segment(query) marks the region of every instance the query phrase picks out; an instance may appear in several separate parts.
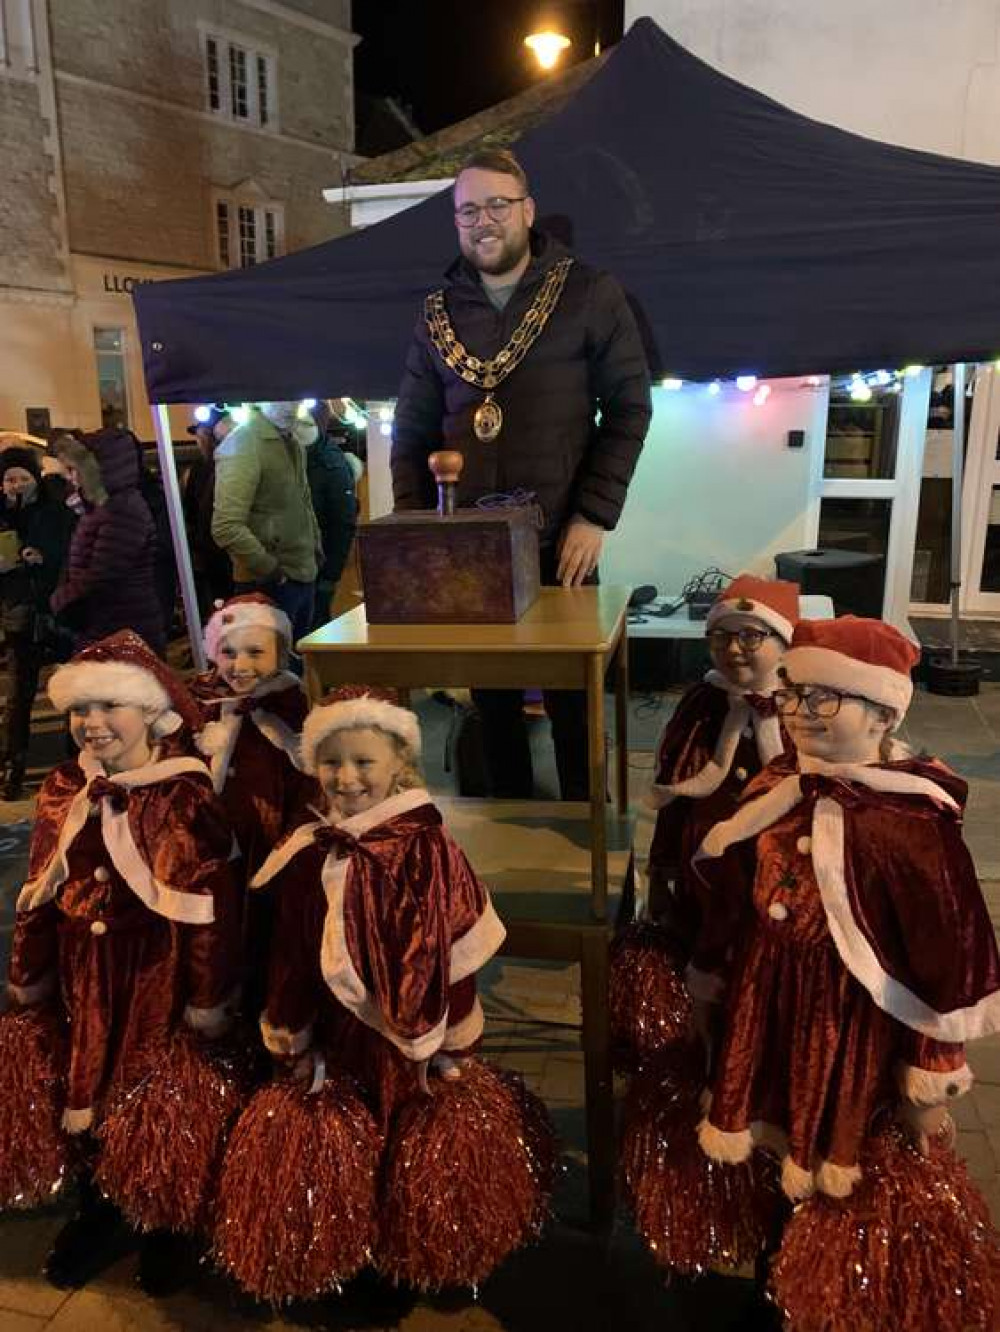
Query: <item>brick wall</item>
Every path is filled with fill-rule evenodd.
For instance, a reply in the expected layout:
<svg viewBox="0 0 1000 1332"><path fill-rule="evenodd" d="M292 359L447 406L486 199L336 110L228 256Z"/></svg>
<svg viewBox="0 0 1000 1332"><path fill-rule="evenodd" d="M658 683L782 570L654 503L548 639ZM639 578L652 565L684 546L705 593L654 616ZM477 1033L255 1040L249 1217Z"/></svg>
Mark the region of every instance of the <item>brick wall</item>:
<svg viewBox="0 0 1000 1332"><path fill-rule="evenodd" d="M237 0L128 0L74 0L73 4L54 5L51 10L53 55L56 70L199 110L207 110L200 26L240 38L276 53L280 133L345 151L353 148L353 109L350 96L352 55L350 46L245 6Z"/></svg>
<svg viewBox="0 0 1000 1332"><path fill-rule="evenodd" d="M212 190L227 190L252 177L270 199L284 203L287 251L326 240L346 229L346 223L322 200L321 187L336 182L339 172L337 158L278 138L248 133L240 129L209 126L108 93L96 98L91 88L61 83L58 94L72 251L203 269L216 267Z"/></svg>
<svg viewBox="0 0 1000 1332"><path fill-rule="evenodd" d="M56 201L51 182L53 163L44 146L48 127L40 111L38 89L35 82L0 77L0 158L3 180L0 190L0 285L47 289L65 287L66 275L59 247Z"/></svg>

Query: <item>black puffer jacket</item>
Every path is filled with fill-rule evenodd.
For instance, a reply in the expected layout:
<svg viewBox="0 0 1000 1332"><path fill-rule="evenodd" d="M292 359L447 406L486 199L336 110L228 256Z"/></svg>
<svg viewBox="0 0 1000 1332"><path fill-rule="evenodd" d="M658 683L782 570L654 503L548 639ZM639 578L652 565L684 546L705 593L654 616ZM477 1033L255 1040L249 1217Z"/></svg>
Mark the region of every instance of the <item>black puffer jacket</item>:
<svg viewBox="0 0 1000 1332"><path fill-rule="evenodd" d="M458 448L466 457L458 492L459 505L469 505L488 493L533 490L544 513L543 545L554 542L566 520L575 512L609 530L616 526L651 417L649 373L638 329L621 287L613 277L577 261L571 268L561 297L537 343L494 394L505 415L502 433L494 443L482 444L473 435L472 416L486 395L445 366L431 344L422 312L411 344L395 413L392 473L396 509L431 508L436 504L435 486L426 466L429 454L440 448ZM471 354L488 359L501 350L525 316L549 269L568 252L551 238L532 233L532 260L504 312L497 312L484 292L478 273L462 258L447 271L446 301L449 316L460 340Z"/></svg>
<svg viewBox="0 0 1000 1332"><path fill-rule="evenodd" d="M162 613L156 593L155 570L157 546L156 528L148 507L139 490L139 462L134 438L129 431L108 429L85 436L76 466L84 469L80 484L87 507L73 534L65 577L51 598L51 606L79 635L78 648L127 627L137 631L157 653L163 654L167 643Z"/></svg>
<svg viewBox="0 0 1000 1332"><path fill-rule="evenodd" d="M329 435L320 435L306 450L306 472L323 546L323 562L317 578L322 582L336 584L341 577L356 530L358 509L354 473L337 442Z"/></svg>
<svg viewBox="0 0 1000 1332"><path fill-rule="evenodd" d="M42 562L33 566L21 561L10 571L0 575L0 625L6 633L31 633L35 612L48 612L50 597L56 586L65 564L75 519L66 505L67 484L58 476L47 476L40 479L35 497L29 503L13 505L0 499L0 529L17 531L21 548L32 547L42 555Z"/></svg>

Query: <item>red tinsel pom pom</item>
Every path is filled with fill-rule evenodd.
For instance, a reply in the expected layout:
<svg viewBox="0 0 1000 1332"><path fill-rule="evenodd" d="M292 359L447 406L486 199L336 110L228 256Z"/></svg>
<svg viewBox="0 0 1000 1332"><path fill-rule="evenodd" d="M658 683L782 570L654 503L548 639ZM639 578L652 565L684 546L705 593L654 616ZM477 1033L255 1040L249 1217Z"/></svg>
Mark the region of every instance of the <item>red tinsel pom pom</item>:
<svg viewBox="0 0 1000 1332"><path fill-rule="evenodd" d="M613 1054L616 1068L622 1071L632 1071L662 1054L664 1050L687 1039L692 1006L691 998L683 982L671 936L663 927L647 920L630 924L617 936L612 945L609 990Z"/></svg>
<svg viewBox="0 0 1000 1332"><path fill-rule="evenodd" d="M131 1088L112 1092L107 1110L96 1131L100 1145L94 1172L97 1185L121 1210L131 1225L142 1230L164 1229L193 1234L205 1227L228 1131L247 1096L245 1059L230 1047L203 1044L185 1030L177 1033L167 1053L148 1075Z"/></svg>
<svg viewBox="0 0 1000 1332"><path fill-rule="evenodd" d="M516 1078L477 1061L468 1061L458 1081L431 1080L432 1096L420 1095L403 1106L395 1122L383 1166L378 1263L385 1275L420 1289L480 1285L511 1252L536 1236L547 1214L556 1161L555 1136L543 1106Z"/></svg>
<svg viewBox="0 0 1000 1332"><path fill-rule="evenodd" d="M64 1061L65 1037L63 1021L52 1009L14 1009L0 1015L0 1210L30 1208L51 1201L60 1191L71 1174L70 1145L61 1127L64 1098L60 1070Z"/></svg>
<svg viewBox="0 0 1000 1332"><path fill-rule="evenodd" d="M699 1147L696 1131L701 1115L698 1103L698 1081L691 1076L695 1056L687 1051L676 1067L663 1065L643 1071L632 1082L626 1095L622 1158L625 1191L639 1230L660 1266L686 1273L699 1273L709 1268L737 1268L756 1259L772 1232L780 1202L773 1166L759 1151L741 1166L712 1162Z"/></svg>
<svg viewBox="0 0 1000 1332"><path fill-rule="evenodd" d="M870 1140L860 1159L864 1175L848 1199L836 1200L818 1194L798 1207L786 1228L781 1248L772 1268L772 1292L797 1332L968 1332L996 1328L1000 1319L1000 1236L990 1223L986 1202L969 1177L964 1163L942 1144L932 1144L929 1158L922 1158L895 1127Z"/></svg>
<svg viewBox="0 0 1000 1332"><path fill-rule="evenodd" d="M376 1228L376 1175L381 1139L373 1119L348 1078L333 1074L316 1094L289 1080L274 1083L256 1093L235 1127L225 1156L216 1204L214 1247L216 1261L252 1296L276 1304L289 1299L319 1297L353 1276L371 1260Z"/></svg>

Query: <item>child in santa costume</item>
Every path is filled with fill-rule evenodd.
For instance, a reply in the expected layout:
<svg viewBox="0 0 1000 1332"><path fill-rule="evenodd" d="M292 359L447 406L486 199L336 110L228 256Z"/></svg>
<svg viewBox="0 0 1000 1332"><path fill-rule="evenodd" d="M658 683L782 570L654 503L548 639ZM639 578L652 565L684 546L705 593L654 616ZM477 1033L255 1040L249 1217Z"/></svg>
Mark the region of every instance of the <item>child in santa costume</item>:
<svg viewBox="0 0 1000 1332"><path fill-rule="evenodd" d="M637 811L634 844L641 918L620 933L613 944L610 983L611 1024L616 1065L631 1072L687 1039L691 1002L677 967L687 960L698 925L698 904L690 862L703 837L714 824L731 816L749 783L768 762L791 749L789 739L777 715L771 694L780 682L776 670L799 617L798 585L741 574L717 597L708 614L706 632L714 668L684 694L657 742L656 779Z"/></svg>
<svg viewBox="0 0 1000 1332"><path fill-rule="evenodd" d="M743 1160L758 1140L778 1145L784 1192L794 1201L819 1191L845 1197L860 1177L858 1151L876 1108L895 1101L918 1132L932 1133L943 1119L945 1105L972 1085L963 1042L1000 1029L1000 964L989 918L960 827L967 784L935 760L897 756L891 733L903 719L913 691L909 672L919 653L900 633L882 622L847 616L834 621L800 621L783 666L784 683L774 697L799 753L768 765L733 818L712 828L698 854L695 867L709 886L703 900L712 905L716 883L742 883L740 895L729 890L707 910L692 964L701 992L726 1001L725 1031L713 1081L711 1109L701 1130L702 1146L717 1160Z"/></svg>
<svg viewBox="0 0 1000 1332"><path fill-rule="evenodd" d="M93 1135L104 1132L109 1105L154 1075L181 1026L212 1038L228 1024L227 1002L236 986L239 948L236 893L228 864L232 835L203 761L190 755L190 728L198 723L197 708L184 686L134 632L124 631L89 646L51 676L48 689L54 705L67 716L80 755L49 773L40 792L30 851L29 876L17 901L8 993L20 1010L54 1006L66 1035L57 1071L64 1101L63 1130L79 1139L81 1160L93 1165ZM58 1237L46 1269L55 1285L78 1285L93 1273L116 1219L87 1176L84 1180L82 1210ZM130 1146L140 1169L147 1144L140 1135ZM204 1107L189 1106L190 1115L200 1115Z"/></svg>
<svg viewBox="0 0 1000 1332"><path fill-rule="evenodd" d="M704 1115L697 1124L697 1086L679 1090L676 1074L649 1081L625 1140L626 1171L640 1228L659 1261L703 1268L708 1261L746 1262L773 1244L785 1218L778 1189L799 1206L786 1230L775 1269L777 1297L796 1332L847 1332L857 1327L944 1330L994 1326L1000 1247L962 1167L946 1147L952 1128L946 1107L971 1087L964 1042L1000 1029L1000 963L989 918L960 827L967 785L937 761L912 757L892 739L912 696L910 671L919 654L910 642L887 624L848 616L832 621L799 621L782 667L782 684L773 696L798 752L774 759L750 786L736 813L709 831L693 863L702 888L701 922L687 976L700 1003L714 1001L722 1020L700 1027L720 1032ZM778 1182L769 1184L771 1159L779 1164ZM941 1307L928 1319L927 1300Z"/></svg>
<svg viewBox="0 0 1000 1332"><path fill-rule="evenodd" d="M316 781L301 769L300 738L309 703L300 680L286 668L293 634L288 616L261 592L236 596L220 606L207 623L204 638L206 653L214 668L195 680L193 690L206 720L198 736L198 746L210 764L214 785L232 825L240 855L234 868L237 878L246 885L284 834L308 816L308 807L322 798ZM264 1001L273 908L270 892L260 892L245 902L245 942L244 1009L255 1023Z"/></svg>
<svg viewBox="0 0 1000 1332"><path fill-rule="evenodd" d="M770 762L790 749L787 735L776 713L772 696L780 681L776 671L799 617L799 588L795 583L740 574L719 595L707 615L706 636L714 666L703 679L684 694L658 742L656 776L646 803L658 812L648 862L651 914L655 918L664 913L685 941L690 941L697 920L689 862L709 829L733 813L749 782Z"/></svg>
<svg viewBox="0 0 1000 1332"><path fill-rule="evenodd" d="M447 831L418 773L420 738L417 716L375 691L346 688L309 714L302 735L303 764L322 784L328 813L299 827L269 856L253 880L253 892L273 884L278 905L267 1005L260 1024L267 1050L316 1091L327 1074L349 1074L357 1081L378 1132L385 1136L381 1170L381 1230L377 1259L395 1277L416 1284L444 1285L453 1278L452 1253L476 1238L477 1195L487 1193L506 1230L460 1266L460 1278L480 1279L537 1219L539 1186L525 1158L524 1123L513 1124L519 1110L497 1074L467 1058L483 1032L483 1017L474 975L502 944L505 931L482 884ZM314 1270L319 1245L312 1230L304 1267L287 1232L288 1196L296 1196L280 1163L256 1157L238 1128L231 1151L240 1159L222 1175L218 1250L222 1262L246 1288L273 1300L322 1291L353 1274L362 1258ZM408 1235L395 1233L408 1212L406 1170L413 1170L418 1206L434 1213L412 1218ZM520 1195L496 1200L497 1180L520 1167ZM314 1226L310 1211L320 1186L313 1173L295 1226ZM460 1184L464 1234L454 1236L455 1199L448 1193ZM271 1179L281 1206L270 1219L266 1183ZM398 1147L404 1122L423 1140ZM266 1251L266 1279L247 1254ZM418 1168L412 1164L433 1138L431 1158ZM524 1213L519 1234L508 1215L519 1206ZM485 1165L494 1155L506 1159L500 1174ZM341 1181L335 1194L356 1193L361 1186ZM253 1239L260 1224L269 1232L266 1246ZM260 1130L269 1134L274 1112L270 1105ZM337 1225L335 1208L320 1224L327 1230ZM499 1096L504 1106L502 1123L490 1107ZM285 1270L287 1284L274 1280L276 1268ZM424 1247L417 1256L405 1246L418 1243ZM254 1121L253 1102L244 1119Z"/></svg>

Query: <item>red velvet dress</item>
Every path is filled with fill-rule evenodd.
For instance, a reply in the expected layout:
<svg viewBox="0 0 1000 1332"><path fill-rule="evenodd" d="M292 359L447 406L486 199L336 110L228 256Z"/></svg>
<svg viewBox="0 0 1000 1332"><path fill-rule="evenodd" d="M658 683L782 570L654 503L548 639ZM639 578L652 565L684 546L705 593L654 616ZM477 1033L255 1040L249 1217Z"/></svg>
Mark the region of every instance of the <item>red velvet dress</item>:
<svg viewBox="0 0 1000 1332"><path fill-rule="evenodd" d="M775 714L762 696L753 696L753 703L723 687L720 675L714 671L684 694L658 741L655 785L651 801L659 807L649 855L650 901L654 917L664 917L684 944L689 946L697 930L698 917L696 884L691 874L690 861L711 826L731 816L750 782L774 756L791 752L791 742ZM682 783L701 788L703 793L673 794L670 789Z"/></svg>
<svg viewBox="0 0 1000 1332"><path fill-rule="evenodd" d="M35 1004L57 995L70 1025L66 1127L75 1132L88 1127L111 1085L132 1082L149 1072L182 1019L195 1028L213 1022L237 985L239 942L237 894L229 866L231 833L201 760L173 756L107 779L100 765L84 759L65 763L48 775L40 793L30 853L29 878L18 899L9 976L11 995L22 1004Z"/></svg>
<svg viewBox="0 0 1000 1332"><path fill-rule="evenodd" d="M236 697L214 669L197 678L192 689L207 721L196 740L209 761L215 786L233 829L239 854L233 871L244 888L285 834L309 817L310 806L322 807L323 796L317 781L300 769L300 734L308 709L308 699L298 678L284 671L260 683L248 697ZM275 907L272 892L263 889L244 899L243 1011L255 1023L266 999L266 982Z"/></svg>
<svg viewBox="0 0 1000 1332"><path fill-rule="evenodd" d="M407 791L336 825L320 821L300 827L268 860L253 883L274 882L278 905L266 1013L260 1022L266 1046L275 1056L290 1057L311 1048L321 1051L329 1065L350 1071L366 1090L375 1117L386 1128L397 1106L418 1089L421 1066L437 1052L466 1052L480 1037L484 1021L475 986L475 972L497 951L505 932L486 891L442 825L440 814L425 791Z"/></svg>
<svg viewBox="0 0 1000 1332"><path fill-rule="evenodd" d="M959 827L966 784L939 765L919 759L865 767L840 765L800 776L787 758L763 772L735 817L711 830L695 864L704 885L704 923L694 954L694 969L727 979L725 1036L717 1056L709 1118L700 1131L703 1148L717 1160L743 1160L755 1142L770 1146L784 1158L783 1180L789 1196L804 1197L813 1187L843 1197L860 1177L859 1150L877 1112L904 1097L933 1104L967 1090L972 1081L964 1058L964 1039L1000 1029L1000 964L988 914Z"/></svg>
<svg viewBox="0 0 1000 1332"><path fill-rule="evenodd" d="M283 836L307 817L309 804L321 804L322 796L317 782L298 767L300 733L310 705L300 680L285 670L258 685L248 697L236 697L214 669L197 678L191 688L201 707L207 723L198 736L198 747L209 761L215 786L232 825L244 864L246 880L250 879Z"/></svg>

